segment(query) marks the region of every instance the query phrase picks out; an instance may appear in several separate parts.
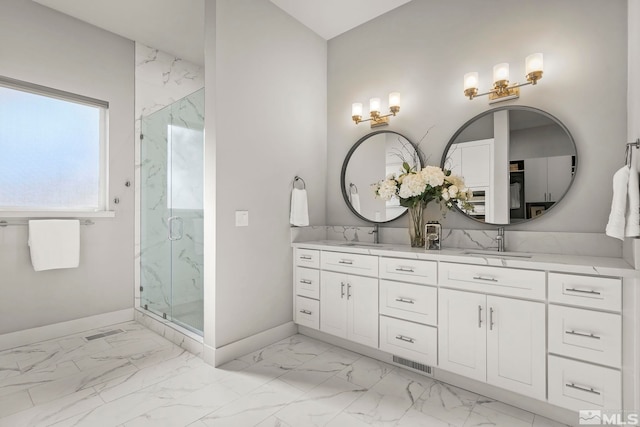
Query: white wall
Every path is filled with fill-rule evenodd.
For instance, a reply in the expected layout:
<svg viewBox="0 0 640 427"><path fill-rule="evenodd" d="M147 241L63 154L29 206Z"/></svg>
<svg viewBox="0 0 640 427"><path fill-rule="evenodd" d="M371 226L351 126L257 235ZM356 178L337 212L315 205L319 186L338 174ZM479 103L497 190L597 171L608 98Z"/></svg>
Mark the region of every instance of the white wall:
<svg viewBox="0 0 640 427"><path fill-rule="evenodd" d="M432 164L439 164L445 146L457 129L470 118L490 108L486 96L470 101L462 95L463 73L476 70L480 73L480 91L489 89L493 64L509 61L513 80L524 81L524 58L532 52L544 52L545 74L537 87L522 87L520 99L499 104L526 105L546 110L564 123L575 138L579 158L576 182L560 205L538 220L509 227L509 229L586 232L603 232L609 213L612 175L622 164L626 135L627 48L627 2L619 0L541 0L534 2L506 0L457 0L412 1L328 42L328 110L327 223L332 224L361 224L344 205L339 187L340 166L349 147L370 130L367 124L354 125L350 117L351 102L364 102L375 95L383 98L391 91L401 91L403 103L400 114L391 120L390 130L398 131L416 142L433 126L421 146ZM448 228L488 228L452 211L446 217L444 225ZM389 224L394 227L406 227L406 217Z"/></svg>
<svg viewBox="0 0 640 427"><path fill-rule="evenodd" d="M628 142L634 141L640 137L640 82L638 78L640 74L640 0L628 0L628 73L629 79L627 101L628 108L627 117L628 117L627 128Z"/></svg>
<svg viewBox="0 0 640 427"><path fill-rule="evenodd" d="M206 177L208 188L216 180L215 193L205 188L207 198L216 197L215 263L215 346L220 347L292 320L292 254L289 237L289 202L293 177L298 174L305 180L309 198L311 224L325 224L326 130L326 42L267 0L218 0L215 15L215 44L207 34L206 90L207 104L206 150L215 149L215 153L206 152L207 162L215 160L216 178ZM236 210L249 210L249 227L234 227ZM205 240L206 274L210 274L211 246ZM210 128L211 100L215 100L215 129ZM207 11L207 32L211 31L213 12ZM205 309L209 311L211 298L205 289ZM215 71L211 70L211 52L215 52ZM206 240L214 236L205 227ZM205 330L205 344L209 344L209 333ZM209 278L205 278L205 287L212 285ZM206 328L212 321L205 317ZM205 223L212 218L205 213ZM213 77L215 90L209 85Z"/></svg>
<svg viewBox="0 0 640 427"><path fill-rule="evenodd" d="M41 6L29 0L3 0L0 15L0 38L2 42L0 66L0 75L107 101L110 105L109 118L110 153L110 198L119 197L120 204L111 206L116 212L115 219L96 219L94 226L81 226L81 259L79 268L36 272L32 269L27 244L27 229L23 226L0 228L0 334L128 308L133 305L134 187L124 187L125 180L133 180L134 95L134 47L132 42Z"/></svg>

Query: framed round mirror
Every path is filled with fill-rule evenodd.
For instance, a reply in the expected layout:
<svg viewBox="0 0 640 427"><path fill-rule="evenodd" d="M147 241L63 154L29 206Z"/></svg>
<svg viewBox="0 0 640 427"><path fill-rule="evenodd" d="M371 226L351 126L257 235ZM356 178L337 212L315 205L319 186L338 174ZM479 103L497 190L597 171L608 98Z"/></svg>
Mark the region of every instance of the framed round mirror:
<svg viewBox="0 0 640 427"><path fill-rule="evenodd" d="M441 166L464 178L467 185L475 194L470 201L474 207L473 211L457 209L472 219L489 224L504 225L520 223L538 218L557 205L567 192L573 182L577 166L577 151L573 137L563 123L547 112L530 107L520 106L506 106L483 112L465 123L452 137L444 151Z"/></svg>
<svg viewBox="0 0 640 427"><path fill-rule="evenodd" d="M341 171L341 191L346 204L353 213L359 218L372 223L384 223L395 220L406 213L407 208L400 206L398 198L387 201L376 198L371 186L392 173L401 173L403 162L407 162L410 166L415 166L418 170L422 168L423 163L417 146L404 136L396 132L385 130L369 133L355 143L346 156Z"/></svg>

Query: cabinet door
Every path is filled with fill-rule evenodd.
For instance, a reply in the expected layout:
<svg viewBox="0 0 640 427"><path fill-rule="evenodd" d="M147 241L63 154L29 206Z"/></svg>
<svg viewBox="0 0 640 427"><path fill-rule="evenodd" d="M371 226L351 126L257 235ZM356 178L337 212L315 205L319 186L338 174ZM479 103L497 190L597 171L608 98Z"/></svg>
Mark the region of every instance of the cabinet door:
<svg viewBox="0 0 640 427"><path fill-rule="evenodd" d="M543 202L547 201L547 157L543 158L533 158L524 160L524 164L525 170L524 174L525 194L525 201L529 203Z"/></svg>
<svg viewBox="0 0 640 427"><path fill-rule="evenodd" d="M494 385L525 395L544 401L546 388L545 379L546 366L545 359L545 304L502 297L487 296L487 307L488 311L487 326L487 382Z"/></svg>
<svg viewBox="0 0 640 427"><path fill-rule="evenodd" d="M549 194L548 201L557 201L564 195L570 184L572 177L571 170L572 172L572 156L555 156L548 158L548 179L547 190Z"/></svg>
<svg viewBox="0 0 640 427"><path fill-rule="evenodd" d="M355 276L349 276L347 281L348 317L347 325L348 329L347 337L351 340L366 345L378 348L378 279Z"/></svg>
<svg viewBox="0 0 640 427"><path fill-rule="evenodd" d="M486 295L445 289L439 289L439 325L438 329L439 337L439 367L443 369L481 381L486 381Z"/></svg>
<svg viewBox="0 0 640 427"><path fill-rule="evenodd" d="M345 274L323 271L321 273L321 290L320 313L320 330L329 334L335 335L343 338L347 338L347 303L346 294L348 277Z"/></svg>

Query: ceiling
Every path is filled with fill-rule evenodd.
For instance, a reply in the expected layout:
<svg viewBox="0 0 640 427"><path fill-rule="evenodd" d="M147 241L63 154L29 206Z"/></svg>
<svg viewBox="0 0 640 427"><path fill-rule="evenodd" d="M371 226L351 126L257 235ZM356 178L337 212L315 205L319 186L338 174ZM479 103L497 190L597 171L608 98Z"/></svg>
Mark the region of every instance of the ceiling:
<svg viewBox="0 0 640 427"><path fill-rule="evenodd" d="M204 65L204 0L32 0L38 3L124 37L164 51L194 63ZM325 39L328 40L412 0L270 0L277 6Z"/></svg>

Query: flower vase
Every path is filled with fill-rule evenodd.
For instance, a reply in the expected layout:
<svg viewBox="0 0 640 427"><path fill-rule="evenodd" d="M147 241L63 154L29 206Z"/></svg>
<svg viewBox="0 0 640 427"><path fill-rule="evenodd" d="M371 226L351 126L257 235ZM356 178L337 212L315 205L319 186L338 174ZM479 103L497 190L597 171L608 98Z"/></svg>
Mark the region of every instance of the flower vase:
<svg viewBox="0 0 640 427"><path fill-rule="evenodd" d="M409 218L409 231L411 247L425 247L425 224L424 213L426 206L426 202L420 201L409 207L408 206Z"/></svg>

